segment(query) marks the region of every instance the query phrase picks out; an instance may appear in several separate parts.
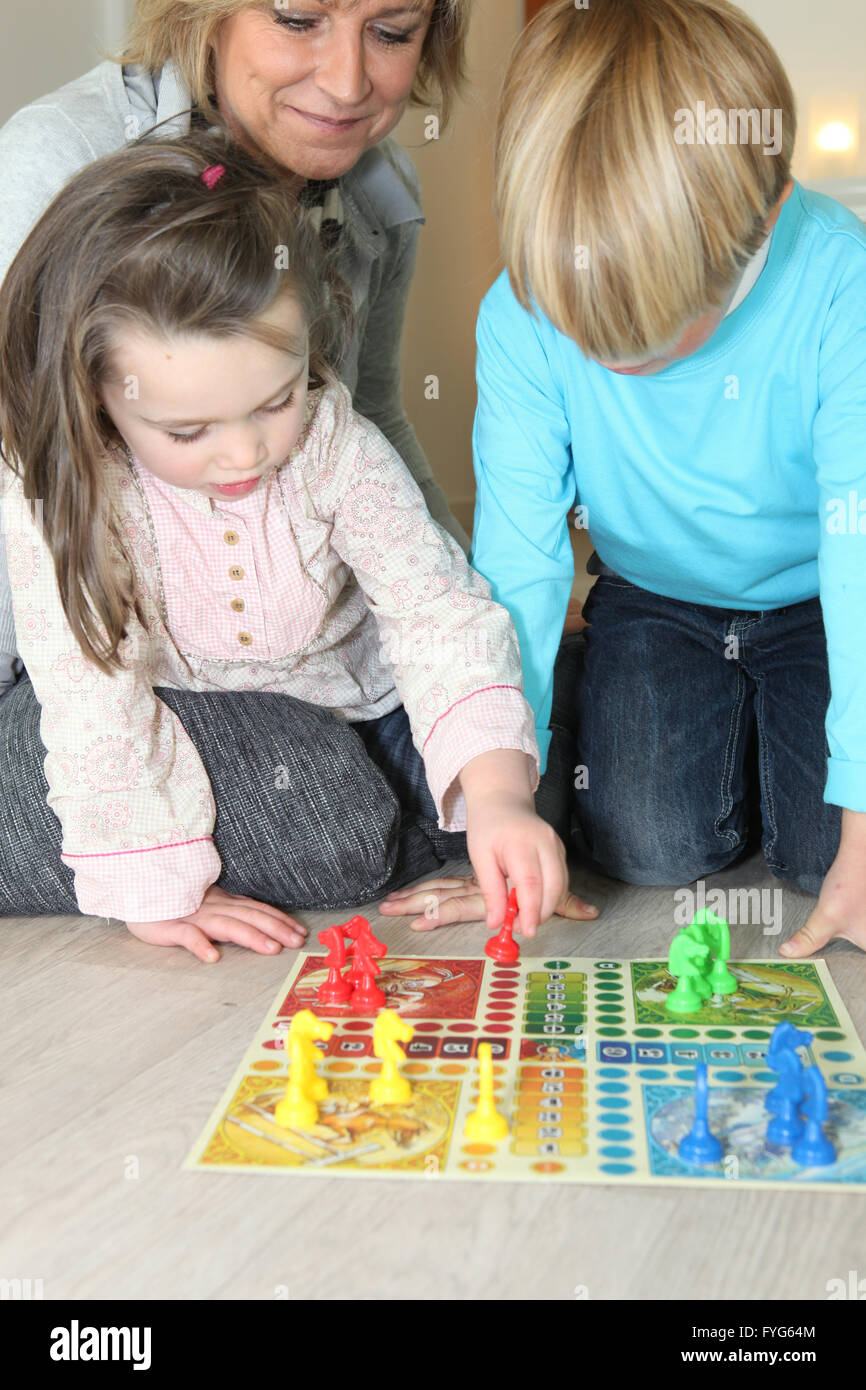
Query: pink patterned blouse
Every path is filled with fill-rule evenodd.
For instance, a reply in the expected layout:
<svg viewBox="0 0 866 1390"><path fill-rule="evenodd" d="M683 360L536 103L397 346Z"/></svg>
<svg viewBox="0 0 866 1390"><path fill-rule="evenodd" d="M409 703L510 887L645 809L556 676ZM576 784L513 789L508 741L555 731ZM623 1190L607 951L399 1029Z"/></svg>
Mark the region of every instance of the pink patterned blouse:
<svg viewBox="0 0 866 1390"><path fill-rule="evenodd" d="M383 433L353 411L347 388L340 384L309 391L302 435L288 459L248 497L228 503L164 483L120 454L105 461L107 485L145 615L144 625L131 618L121 652L124 669L108 676L86 661L69 630L60 604L52 559L16 478L2 468L7 551L20 651L41 706L49 800L63 827L63 859L73 867L80 911L130 921L170 920L195 911L222 868L212 837L215 809L209 778L180 721L154 693L155 685L196 691L276 691L326 707L348 721L374 719L405 704L443 829L463 829L466 813L456 778L469 759L493 749L519 749L538 760L532 716L523 696L518 642L507 611L491 601L488 583L470 569L460 548L428 515L420 491Z"/></svg>

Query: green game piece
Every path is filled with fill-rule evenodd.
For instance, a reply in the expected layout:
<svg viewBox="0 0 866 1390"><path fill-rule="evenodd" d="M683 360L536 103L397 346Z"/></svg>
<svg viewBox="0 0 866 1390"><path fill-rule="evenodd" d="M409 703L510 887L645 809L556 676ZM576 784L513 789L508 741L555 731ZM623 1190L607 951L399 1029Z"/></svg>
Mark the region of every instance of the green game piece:
<svg viewBox="0 0 866 1390"><path fill-rule="evenodd" d="M665 1007L669 1012L681 1014L698 1012L702 1006L703 1001L712 991L702 973L710 955L709 947L696 939L687 928L679 932L671 944L668 959L668 972L677 979L677 987L665 998Z"/></svg>
<svg viewBox="0 0 866 1390"><path fill-rule="evenodd" d="M726 967L730 954L730 931L727 922L706 909L701 909L696 915L692 923L685 930L697 940L706 945L712 952L715 959L708 976L708 983L713 994L724 996L735 992L738 986L736 979Z"/></svg>

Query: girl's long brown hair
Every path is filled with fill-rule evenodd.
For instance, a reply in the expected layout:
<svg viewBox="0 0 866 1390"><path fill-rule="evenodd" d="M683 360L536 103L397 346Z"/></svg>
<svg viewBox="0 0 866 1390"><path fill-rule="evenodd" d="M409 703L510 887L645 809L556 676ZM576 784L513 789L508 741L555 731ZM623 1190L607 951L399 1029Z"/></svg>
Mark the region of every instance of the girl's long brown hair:
<svg viewBox="0 0 866 1390"><path fill-rule="evenodd" d="M114 334L126 326L160 335L248 336L301 356L307 344L292 342L258 321L280 295L291 294L307 327L311 384L333 380L351 332L351 296L309 220L290 191L221 134L212 132L171 141L146 138L88 166L67 184L35 226L10 267L0 292L0 457L21 480L32 511L41 500L43 534L52 555L63 609L83 654L105 672L122 666L118 651L131 612L141 618L133 577L103 486L107 452L123 444L100 401L100 385L110 373ZM212 189L201 182L204 169L222 163L226 172Z"/></svg>

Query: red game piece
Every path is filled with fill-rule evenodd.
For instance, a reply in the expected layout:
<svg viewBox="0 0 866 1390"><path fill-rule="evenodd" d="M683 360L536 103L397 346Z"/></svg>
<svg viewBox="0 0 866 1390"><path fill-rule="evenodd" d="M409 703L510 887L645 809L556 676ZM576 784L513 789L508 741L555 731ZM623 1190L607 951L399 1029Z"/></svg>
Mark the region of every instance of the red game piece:
<svg viewBox="0 0 866 1390"><path fill-rule="evenodd" d="M377 959L386 955L387 947L373 936L369 922L365 918L355 917L343 928L353 941L350 949L353 959L352 967L345 977L356 985L348 1004L353 1011L364 1012L375 1012L386 1003L385 993L375 985L378 970Z"/></svg>
<svg viewBox="0 0 866 1390"><path fill-rule="evenodd" d="M340 973L346 962L346 952L343 931L341 927L334 925L318 934L319 943L328 948L328 955L325 963L329 969L328 979L317 989L317 999L322 1004L338 1004L347 1002L352 994L352 985Z"/></svg>
<svg viewBox="0 0 866 1390"><path fill-rule="evenodd" d="M352 939L347 952L352 956L352 965L344 978L356 987L364 973L359 964L359 953L363 950L369 962L372 958L383 958L387 953L387 946L373 936L369 921L361 916L354 916L341 930ZM371 965L375 977L376 969Z"/></svg>
<svg viewBox="0 0 866 1390"><path fill-rule="evenodd" d="M513 938L513 925L518 909L516 894L516 889L512 888L509 895L502 928L496 937L490 938L485 946L485 952L488 956L501 963L513 963L520 959L520 948Z"/></svg>

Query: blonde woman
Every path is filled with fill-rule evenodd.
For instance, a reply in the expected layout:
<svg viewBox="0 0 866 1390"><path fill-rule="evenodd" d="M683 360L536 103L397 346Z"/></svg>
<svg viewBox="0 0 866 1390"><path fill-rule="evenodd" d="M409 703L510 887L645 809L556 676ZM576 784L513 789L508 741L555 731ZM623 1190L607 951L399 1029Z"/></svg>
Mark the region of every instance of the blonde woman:
<svg viewBox="0 0 866 1390"><path fill-rule="evenodd" d="M358 326L340 371L356 410L380 427L419 484L431 514L468 550L468 540L451 513L403 409L400 380L401 337L422 219L417 175L411 160L390 135L409 103L438 103L445 122L463 79L465 44L471 0L276 0L270 5L238 0L138 0L125 52L16 113L0 132L0 180L4 189L0 252L0 282L31 227L71 176L96 158L115 151L158 125L160 134L174 137L214 122L226 126L256 162L264 163L298 190L351 289ZM11 684L18 666L4 549L0 543L0 693Z"/></svg>
<svg viewBox="0 0 866 1390"><path fill-rule="evenodd" d="M542 11L515 49L504 85L496 142L496 193L506 270L483 300L477 330L479 400L474 437L478 486L473 561L514 619L540 746L569 731L577 740L570 768L576 846L588 863L611 877L638 884L681 885L726 867L757 841L774 876L819 898L805 926L781 950L787 957L805 956L839 935L866 948L866 232L853 213L790 178L796 119L789 81L770 43L745 13L722 0L594 0L587 9L561 0ZM553 688L554 663L574 572L568 527L575 506L597 549L601 571L585 609L587 652L583 682L570 694ZM440 888L448 920L481 915L471 885L452 882ZM417 899L408 893L389 910L411 910Z"/></svg>

